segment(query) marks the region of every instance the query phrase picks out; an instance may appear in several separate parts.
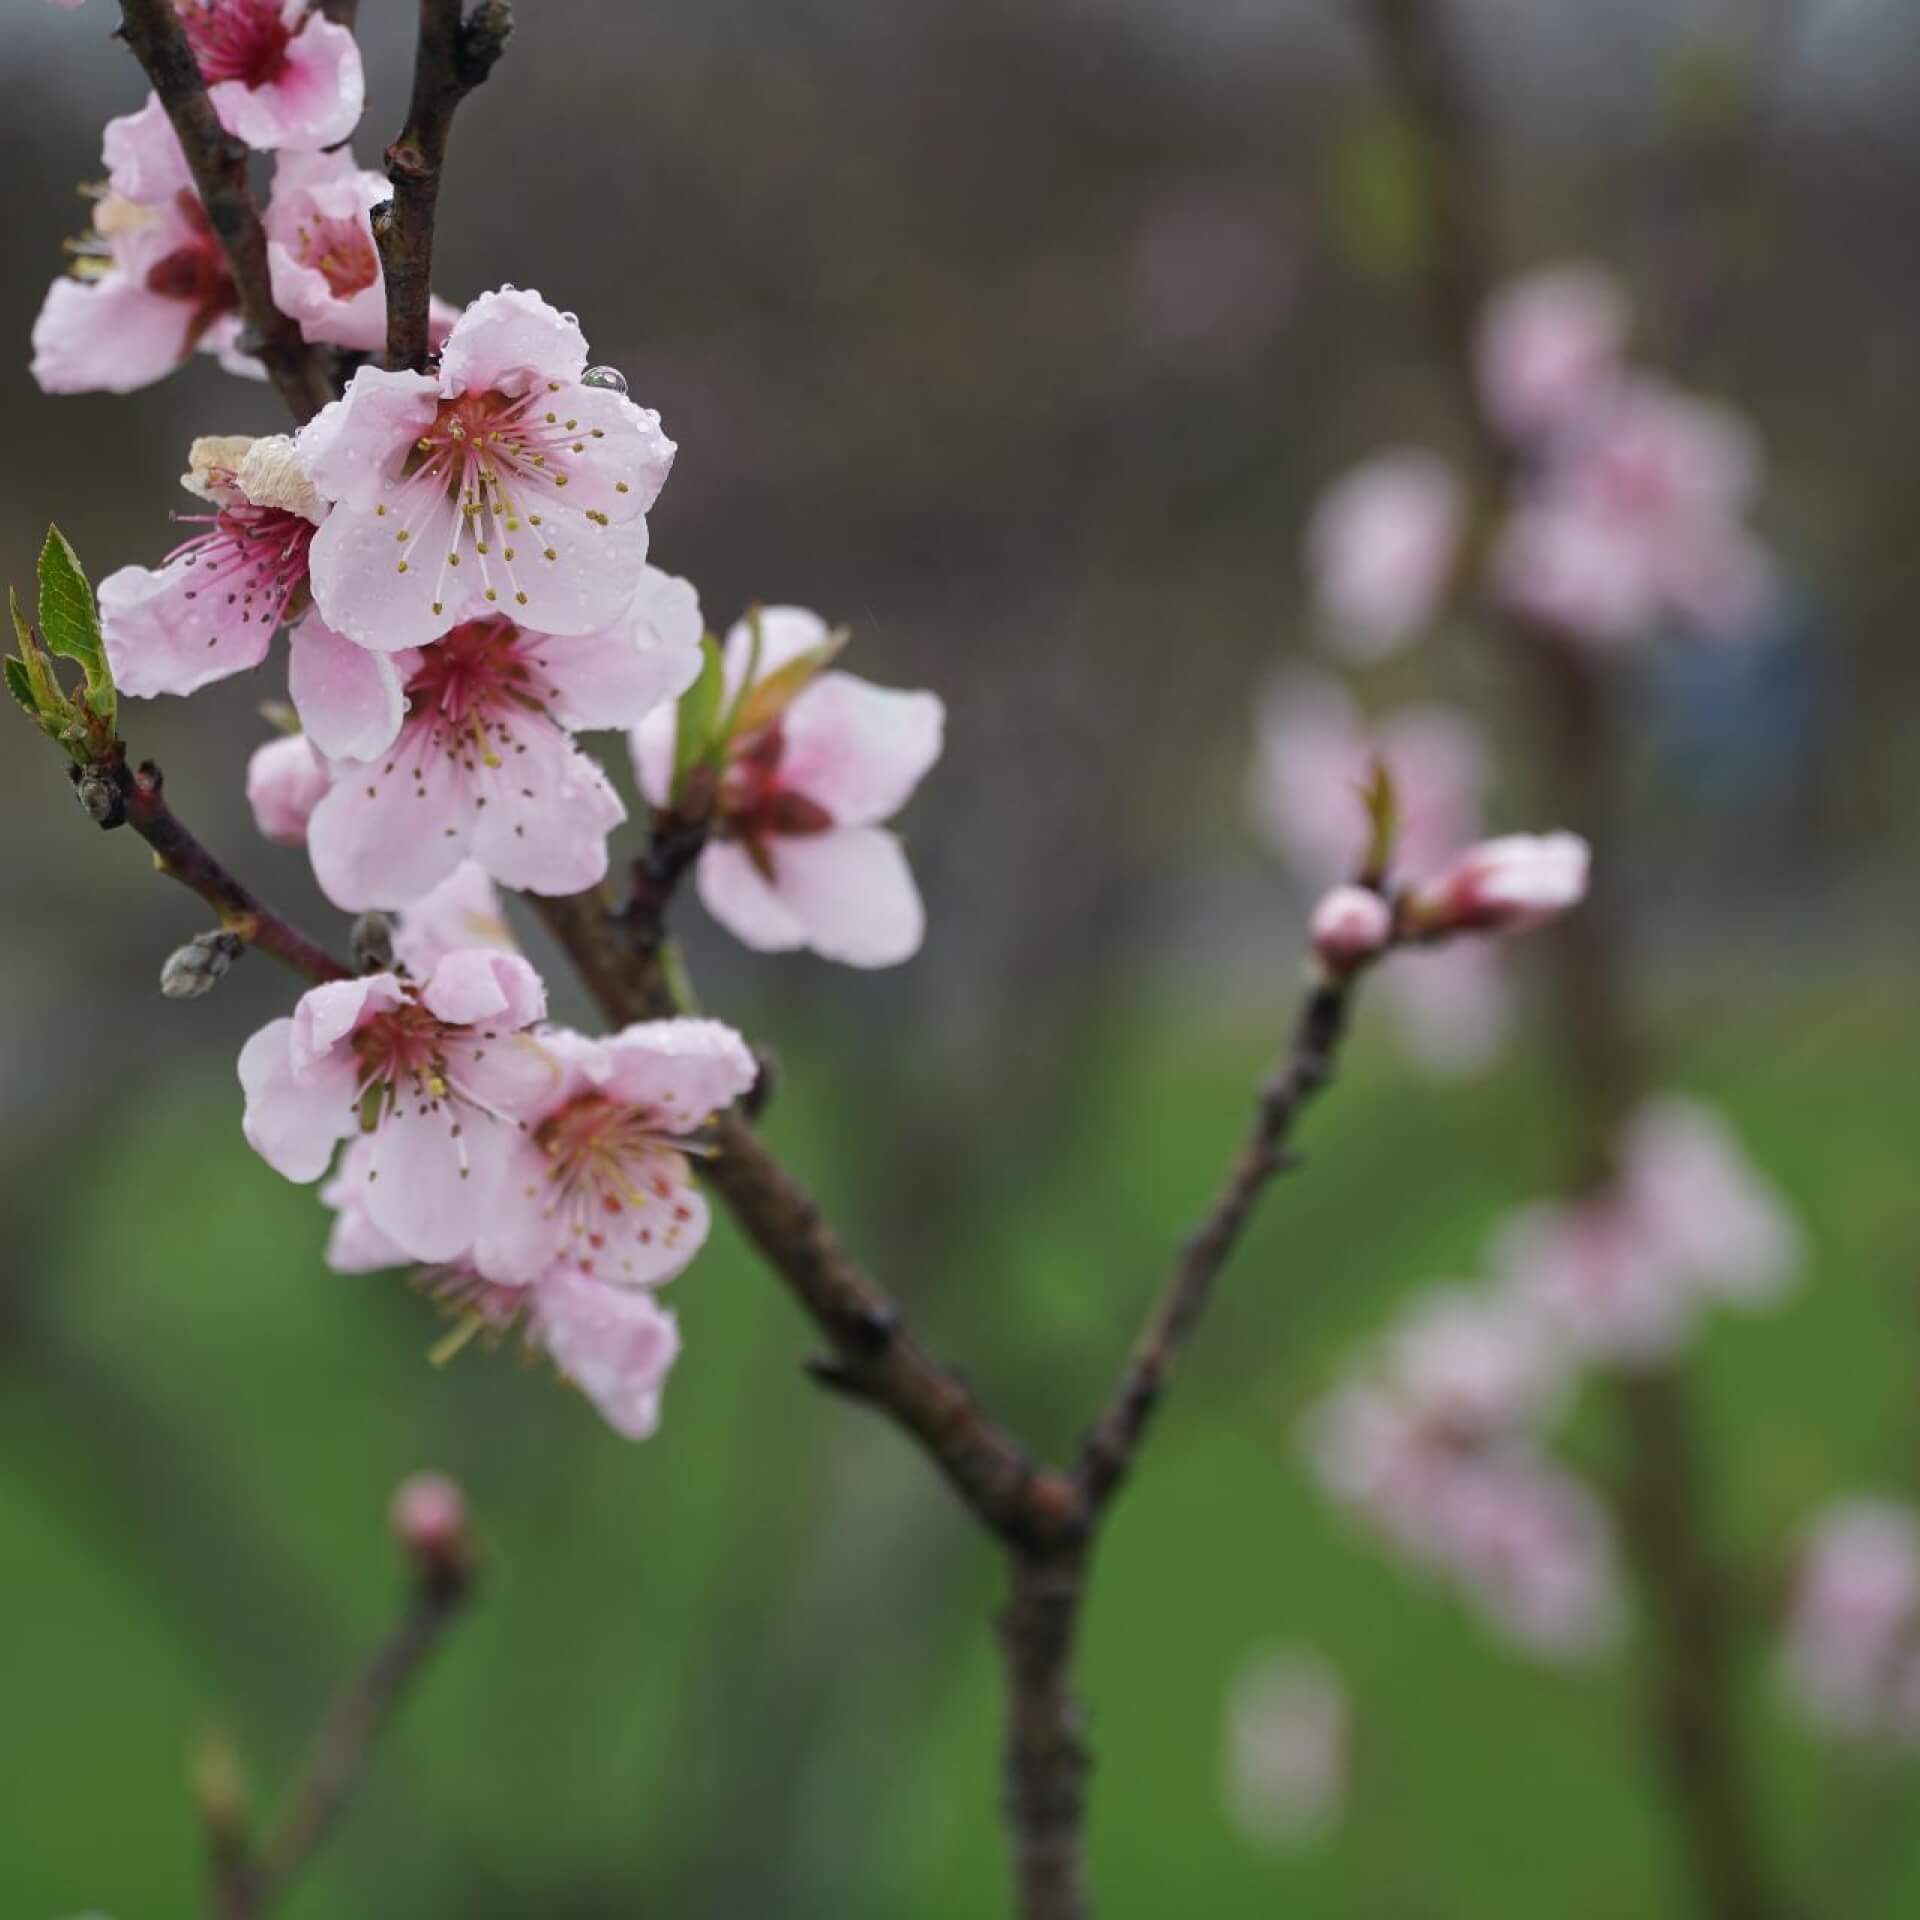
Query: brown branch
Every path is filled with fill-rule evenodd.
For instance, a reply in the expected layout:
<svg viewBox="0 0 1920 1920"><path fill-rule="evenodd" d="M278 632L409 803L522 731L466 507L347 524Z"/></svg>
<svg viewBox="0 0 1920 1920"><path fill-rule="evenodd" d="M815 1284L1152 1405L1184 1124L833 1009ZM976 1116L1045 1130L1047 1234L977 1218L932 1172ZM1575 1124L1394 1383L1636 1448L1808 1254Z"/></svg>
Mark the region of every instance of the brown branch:
<svg viewBox="0 0 1920 1920"><path fill-rule="evenodd" d="M1620 1380L1617 1391L1628 1458L1622 1529L1653 1633L1646 1706L1652 1745L1672 1793L1701 1912L1715 1920L1779 1920L1788 1906L1776 1888L1744 1759L1733 1652L1738 1613L1710 1542L1698 1427L1681 1371L1670 1368ZM1567 638L1495 610L1516 674L1532 695L1560 818L1583 833L1594 850L1594 887L1583 910L1548 931L1560 1039L1581 1105L1572 1184L1589 1191L1610 1175L1618 1128L1646 1088L1646 1071L1628 1001L1617 880L1614 761L1602 678ZM1382 70L1420 145L1427 205L1426 297L1434 335L1477 449L1483 517L1492 521L1506 506L1519 464L1479 402L1474 337L1477 316L1494 287L1494 251L1486 224L1490 198L1479 123L1436 0L1364 0Z"/></svg>
<svg viewBox="0 0 1920 1920"><path fill-rule="evenodd" d="M383 264L388 308L387 366L425 370L430 350L429 313L437 200L454 113L465 96L485 80L505 48L514 23L509 0L484 0L467 16L460 0L420 0L418 36L410 105L405 125L384 156L393 195L391 205L375 213L374 228Z"/></svg>
<svg viewBox="0 0 1920 1920"><path fill-rule="evenodd" d="M1332 1078L1336 1056L1348 1022L1354 984L1351 978L1315 984L1301 1007L1287 1054L1260 1092L1253 1123L1208 1214L1184 1244L1115 1395L1084 1444L1078 1472L1091 1507L1097 1512L1121 1485L1146 1432L1174 1360L1206 1309L1216 1282L1268 1184L1293 1164L1286 1147L1300 1114Z"/></svg>
<svg viewBox="0 0 1920 1920"><path fill-rule="evenodd" d="M736 1112L721 1116L712 1131L713 1154L701 1170L743 1232L784 1283L833 1348L832 1386L880 1411L918 1443L971 1510L995 1536L1018 1547L1045 1548L1078 1534L1083 1524L1081 1497L1070 1476L1040 1465L984 1411L965 1382L930 1356L907 1331L896 1303L849 1254L822 1218L816 1201L761 1140L749 1121ZM629 942L601 893L530 898L608 1016L619 1023L668 1017L677 1011L652 950Z"/></svg>
<svg viewBox="0 0 1920 1920"><path fill-rule="evenodd" d="M244 349L257 354L296 421L305 422L333 398L331 350L308 345L295 321L280 312L273 299L264 231L247 176L248 150L220 126L173 0L122 0L122 35L154 87L179 138L211 229L223 247L248 330Z"/></svg>
<svg viewBox="0 0 1920 1920"><path fill-rule="evenodd" d="M151 761L134 768L127 764L122 744L116 741L111 756L74 773L83 807L103 827L130 826L154 851L156 869L193 891L218 912L222 926L314 984L347 977L348 969L254 894L207 850L173 812L165 797L162 771Z"/></svg>

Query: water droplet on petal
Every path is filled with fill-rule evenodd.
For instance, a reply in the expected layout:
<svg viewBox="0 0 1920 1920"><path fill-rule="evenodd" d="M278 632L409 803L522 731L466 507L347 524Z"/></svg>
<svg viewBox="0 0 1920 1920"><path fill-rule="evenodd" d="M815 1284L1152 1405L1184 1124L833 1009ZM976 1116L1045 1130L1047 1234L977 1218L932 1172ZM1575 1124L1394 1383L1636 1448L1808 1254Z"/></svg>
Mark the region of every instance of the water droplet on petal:
<svg viewBox="0 0 1920 1920"><path fill-rule="evenodd" d="M587 387L608 389L624 395L628 392L628 383L625 376L617 368L602 365L588 368L582 376L582 384Z"/></svg>

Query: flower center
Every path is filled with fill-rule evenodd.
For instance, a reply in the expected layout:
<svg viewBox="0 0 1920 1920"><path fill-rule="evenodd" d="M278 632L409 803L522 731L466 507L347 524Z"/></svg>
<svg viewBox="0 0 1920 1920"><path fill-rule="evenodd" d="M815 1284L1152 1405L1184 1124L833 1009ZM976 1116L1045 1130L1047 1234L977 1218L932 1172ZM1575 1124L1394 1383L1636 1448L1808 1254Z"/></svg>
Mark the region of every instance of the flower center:
<svg viewBox="0 0 1920 1920"><path fill-rule="evenodd" d="M520 656L521 630L506 618L492 617L458 625L422 654L421 663L407 683L406 692L411 713L458 734L468 732L504 707L537 714L544 712L529 664Z"/></svg>
<svg viewBox="0 0 1920 1920"><path fill-rule="evenodd" d="M184 592L188 600L208 599L216 616L215 631L206 644L215 647L226 625L236 618L243 626L256 620L277 628L304 598L307 586L309 550L316 527L302 516L278 508L260 507L241 501L210 514L177 516L183 524L204 524L209 530L185 542L166 557L196 570L195 584Z"/></svg>
<svg viewBox="0 0 1920 1920"><path fill-rule="evenodd" d="M717 828L722 837L740 840L751 849L760 849L768 838L800 836L828 831L835 823L832 814L813 799L781 784L781 772L785 749L784 728L778 720L736 745L722 778L715 805Z"/></svg>
<svg viewBox="0 0 1920 1920"><path fill-rule="evenodd" d="M181 190L176 202L193 235L185 244L150 266L145 280L148 290L163 297L184 301L194 308L188 343L194 345L216 319L238 308L239 300L222 251L197 197L189 190Z"/></svg>
<svg viewBox="0 0 1920 1920"><path fill-rule="evenodd" d="M377 251L369 231L353 221L315 216L297 229L299 263L322 273L335 299L350 299L375 284L381 272Z"/></svg>
<svg viewBox="0 0 1920 1920"><path fill-rule="evenodd" d="M177 0L184 29L207 85L238 80L251 90L276 83L288 67L288 47L294 35L280 0Z"/></svg>
<svg viewBox="0 0 1920 1920"><path fill-rule="evenodd" d="M606 1248L608 1230L616 1225L648 1242L658 1234L669 1241L692 1216L681 1192L686 1180L686 1166L674 1140L649 1112L591 1092L577 1097L537 1126L533 1137L548 1160L553 1193L549 1211L563 1218L570 1242L569 1257L583 1274L593 1274L596 1256ZM650 1224L636 1226L627 1215L656 1216Z"/></svg>

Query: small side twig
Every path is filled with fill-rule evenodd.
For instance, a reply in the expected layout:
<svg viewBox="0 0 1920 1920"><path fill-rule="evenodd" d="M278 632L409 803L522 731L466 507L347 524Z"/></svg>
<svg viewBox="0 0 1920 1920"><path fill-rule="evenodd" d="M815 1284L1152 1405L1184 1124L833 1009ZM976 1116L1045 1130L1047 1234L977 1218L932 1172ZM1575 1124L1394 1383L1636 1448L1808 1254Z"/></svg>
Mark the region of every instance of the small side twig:
<svg viewBox="0 0 1920 1920"><path fill-rule="evenodd" d="M514 22L509 0L483 0L467 15L460 0L420 0L418 38L410 104L405 126L385 154L386 172L394 190L391 205L375 213L374 229L382 261L388 308L387 366L394 369L424 370L430 350L429 313L437 200L453 117L463 98L486 79L505 48Z"/></svg>
<svg viewBox="0 0 1920 1920"><path fill-rule="evenodd" d="M112 758L76 772L76 783L88 812L104 827L129 826L152 848L158 870L191 890L219 912L222 928L274 958L315 985L349 976L347 968L248 889L195 837L167 804L161 770L150 761L130 768L121 750Z"/></svg>
<svg viewBox="0 0 1920 1920"><path fill-rule="evenodd" d="M257 354L297 423L306 421L333 399L331 351L307 344L296 322L280 312L273 299L264 229L247 177L247 149L220 126L174 0L122 0L122 35L151 82L179 138L211 229L226 255L248 331L245 348Z"/></svg>
<svg viewBox="0 0 1920 1920"><path fill-rule="evenodd" d="M1268 1184L1294 1163L1286 1147L1301 1113L1333 1077L1336 1055L1347 1026L1354 982L1348 978L1315 984L1300 1009L1287 1054L1259 1093L1254 1121L1207 1216L1185 1242L1115 1394L1084 1444L1077 1474L1096 1513L1120 1486L1140 1445L1177 1354L1206 1309L1215 1284Z"/></svg>

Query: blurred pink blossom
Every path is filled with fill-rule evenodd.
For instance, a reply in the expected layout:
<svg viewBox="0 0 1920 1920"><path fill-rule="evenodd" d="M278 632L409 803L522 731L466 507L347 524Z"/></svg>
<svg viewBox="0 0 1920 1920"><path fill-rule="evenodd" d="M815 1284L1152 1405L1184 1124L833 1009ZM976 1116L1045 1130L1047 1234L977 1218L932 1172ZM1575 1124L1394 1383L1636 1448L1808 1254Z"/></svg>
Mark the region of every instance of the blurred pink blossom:
<svg viewBox="0 0 1920 1920"><path fill-rule="evenodd" d="M1823 1731L1844 1738L1920 1742L1920 1518L1910 1506L1881 1498L1852 1497L1832 1502L1815 1518L1802 1547L1786 1631L1783 1667L1788 1692L1809 1721Z"/></svg>
<svg viewBox="0 0 1920 1920"><path fill-rule="evenodd" d="M1332 623L1332 636L1342 654L1358 662L1374 661L1397 651L1434 619L1453 569L1464 529L1465 503L1460 481L1443 461L1420 449L1397 449L1365 461L1331 484L1314 510L1306 534L1306 562L1316 601Z"/></svg>
<svg viewBox="0 0 1920 1920"><path fill-rule="evenodd" d="M283 735L255 749L248 763L245 792L257 827L264 837L294 847L305 844L307 824L312 812L330 784L326 767L304 734Z"/></svg>
<svg viewBox="0 0 1920 1920"><path fill-rule="evenodd" d="M470 948L495 948L511 952L519 951L491 879L478 863L467 859L442 883L407 906L399 915L393 946L396 964L416 978L425 978L448 952Z"/></svg>
<svg viewBox="0 0 1920 1920"><path fill-rule="evenodd" d="M351 135L364 107L364 75L355 36L301 0L175 0L216 114L227 131L253 149L310 151L336 145Z"/></svg>
<svg viewBox="0 0 1920 1920"><path fill-rule="evenodd" d="M1258 1655L1232 1678L1226 1700L1223 1759L1226 1798L1234 1823L1247 1838L1261 1845L1286 1846L1308 1839L1338 1819L1346 1794L1350 1767L1351 1733L1347 1696L1336 1669L1323 1655L1299 1650L1277 1650Z"/></svg>
<svg viewBox="0 0 1920 1920"><path fill-rule="evenodd" d="M1609 274L1593 264L1576 262L1540 269L1498 289L1481 314L1476 337L1476 360L1482 405L1499 429L1517 442L1532 442L1563 428L1597 403L1621 373L1630 317L1626 294Z"/></svg>
<svg viewBox="0 0 1920 1920"><path fill-rule="evenodd" d="M1509 934L1532 930L1574 908L1586 896L1590 859L1588 844L1576 834L1560 832L1544 835L1510 835L1479 843L1456 855L1440 872L1418 882L1408 893L1403 913L1415 932L1428 938L1475 932Z"/></svg>

